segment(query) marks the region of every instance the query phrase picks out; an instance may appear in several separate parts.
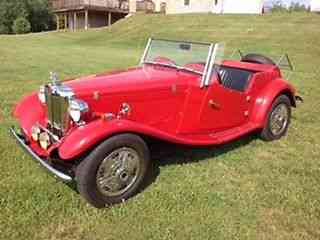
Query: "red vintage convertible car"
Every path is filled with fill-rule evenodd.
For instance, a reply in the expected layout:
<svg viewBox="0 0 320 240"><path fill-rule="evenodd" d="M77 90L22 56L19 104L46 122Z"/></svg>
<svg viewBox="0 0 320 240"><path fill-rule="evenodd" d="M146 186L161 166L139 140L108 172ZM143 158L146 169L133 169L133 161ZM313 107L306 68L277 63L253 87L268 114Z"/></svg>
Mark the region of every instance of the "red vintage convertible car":
<svg viewBox="0 0 320 240"><path fill-rule="evenodd" d="M222 60L223 45L191 42L184 42L154 39L150 39L143 55L140 66L124 70L104 73L63 82L59 82L55 74L51 74L51 82L41 87L39 91L26 96L15 108L14 115L19 122L20 130L10 129L12 134L24 149L28 152L42 165L57 177L67 182L75 181L82 196L95 207L103 207L107 205L121 202L135 194L145 179L150 159L146 138L152 138L185 145L196 146L215 145L227 142L254 131L260 131L262 139L269 141L278 139L286 134L290 122L291 108L296 106L297 95L293 86L283 79L279 66L267 57L256 54L243 55L241 60Z"/></svg>

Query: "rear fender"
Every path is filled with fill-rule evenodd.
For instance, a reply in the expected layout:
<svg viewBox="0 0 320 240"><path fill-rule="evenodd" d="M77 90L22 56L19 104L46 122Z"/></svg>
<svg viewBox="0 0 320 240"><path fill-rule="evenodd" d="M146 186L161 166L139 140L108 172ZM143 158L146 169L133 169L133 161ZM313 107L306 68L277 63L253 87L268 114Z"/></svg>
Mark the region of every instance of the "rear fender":
<svg viewBox="0 0 320 240"><path fill-rule="evenodd" d="M251 122L256 124L262 128L264 127L266 119L274 101L278 96L283 94L289 97L292 107L296 107L296 102L295 93L296 91L292 85L291 85L286 81L282 79L278 78L279 79L272 80L261 92L259 97L257 97L253 106L252 113Z"/></svg>

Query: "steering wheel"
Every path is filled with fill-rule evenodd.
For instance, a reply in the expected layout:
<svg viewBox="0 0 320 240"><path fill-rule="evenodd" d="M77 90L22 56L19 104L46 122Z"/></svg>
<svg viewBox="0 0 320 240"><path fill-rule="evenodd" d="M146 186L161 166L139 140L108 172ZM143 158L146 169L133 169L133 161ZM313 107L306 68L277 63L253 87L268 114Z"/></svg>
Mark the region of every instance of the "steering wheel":
<svg viewBox="0 0 320 240"><path fill-rule="evenodd" d="M175 62L172 60L168 58L159 56L157 57L155 57L153 61L158 63L162 63L170 65L177 65L176 62Z"/></svg>

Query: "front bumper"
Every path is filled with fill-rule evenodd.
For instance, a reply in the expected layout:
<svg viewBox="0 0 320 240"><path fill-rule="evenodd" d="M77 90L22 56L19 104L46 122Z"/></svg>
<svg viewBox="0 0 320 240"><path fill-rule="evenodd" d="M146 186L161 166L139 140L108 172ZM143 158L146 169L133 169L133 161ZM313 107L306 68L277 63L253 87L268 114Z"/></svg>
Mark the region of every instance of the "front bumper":
<svg viewBox="0 0 320 240"><path fill-rule="evenodd" d="M36 162L37 162L52 174L59 179L65 182L72 182L73 180L73 178L69 175L60 171L52 166L44 159L38 156L28 145L25 140L24 136L23 136L15 131L15 129L11 127L9 130L11 134L25 151L29 153L33 158Z"/></svg>

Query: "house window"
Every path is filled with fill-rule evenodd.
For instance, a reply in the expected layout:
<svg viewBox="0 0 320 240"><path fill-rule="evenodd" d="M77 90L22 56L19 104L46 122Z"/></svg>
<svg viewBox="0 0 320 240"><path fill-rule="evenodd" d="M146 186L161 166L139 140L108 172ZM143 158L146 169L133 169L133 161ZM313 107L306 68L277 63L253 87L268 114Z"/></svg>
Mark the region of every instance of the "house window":
<svg viewBox="0 0 320 240"><path fill-rule="evenodd" d="M190 4L190 0L184 0L184 4L185 6L189 6Z"/></svg>
<svg viewBox="0 0 320 240"><path fill-rule="evenodd" d="M215 0L214 2L216 7L218 4L218 0Z"/></svg>

